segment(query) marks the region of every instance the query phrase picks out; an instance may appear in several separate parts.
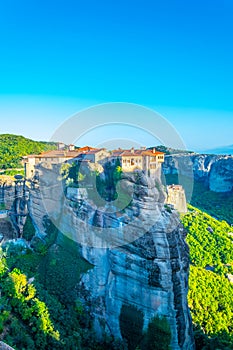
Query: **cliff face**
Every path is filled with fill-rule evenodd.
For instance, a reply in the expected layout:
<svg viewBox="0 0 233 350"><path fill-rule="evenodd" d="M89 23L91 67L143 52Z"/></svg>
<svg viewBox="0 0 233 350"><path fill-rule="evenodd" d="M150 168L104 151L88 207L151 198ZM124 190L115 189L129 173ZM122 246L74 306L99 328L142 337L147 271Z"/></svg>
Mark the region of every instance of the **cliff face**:
<svg viewBox="0 0 233 350"><path fill-rule="evenodd" d="M166 156L165 161L163 165L163 172L165 175L170 174L178 174L190 177L194 176L194 179L204 181L210 190L217 192L225 192L233 190L233 156L204 155L200 154L201 155L196 154L194 155L182 155Z"/></svg>
<svg viewBox="0 0 233 350"><path fill-rule="evenodd" d="M94 265L93 269L83 276L82 281L84 288L90 293L91 311L95 320L95 329L101 335L104 331L121 338L119 319L122 305L127 304L134 305L144 313L144 329L148 326L150 319L157 314L166 317L170 326L172 334L172 349L193 349L192 326L187 303L189 255L187 246L184 241L184 232L175 213L171 214L163 212L158 224L152 227L150 231L132 243L119 247L103 249L82 246L82 254L84 258Z"/></svg>
<svg viewBox="0 0 233 350"><path fill-rule="evenodd" d="M82 276L79 288L81 298L89 301L90 311L94 319L95 331L100 338L106 333L121 338L119 319L122 306L132 304L143 312L144 318L144 329L146 329L151 318L156 315L165 316L170 326L172 335L172 349L194 349L194 344L192 332L192 324L187 303L189 264L189 252L185 240L185 233L176 211L167 212L164 208L165 196L158 184L155 185L155 181L140 174L140 176L128 175L123 179L124 186L128 187L133 194L131 203L125 209L118 212L115 206L101 206L89 200L66 199L54 186L48 185L50 180L45 181L45 186L40 195L38 189L32 189L30 204L30 210L38 229L42 226L41 218L45 213L44 203L49 213L62 232L79 243L80 253L94 267ZM48 176L49 179L56 178L56 176Z"/></svg>
<svg viewBox="0 0 233 350"><path fill-rule="evenodd" d="M74 240L79 244L81 256L94 266L83 275L79 287L80 297L89 305L89 310L94 320L94 327L98 337L102 337L106 333L121 338L119 319L122 305L133 305L143 312L144 318L144 329L146 329L150 320L156 315L165 316L170 326L172 337L171 347L175 350L195 349L192 331L192 324L187 303L189 264L189 252L185 240L185 231L181 225L177 212L173 210L165 211L164 206L165 197L159 183L139 173L125 176L123 180L124 186L132 194L131 201L124 210L117 210L115 205L101 205L88 199L82 200L66 198L61 185L57 180L58 174L57 169L50 169L41 167L39 186L32 186L30 190L29 210L35 226L39 235L45 235L43 221L44 216L48 214L63 233Z"/></svg>
<svg viewBox="0 0 233 350"><path fill-rule="evenodd" d="M222 158L220 159L212 165L211 170L209 176L209 182L210 190L218 192L224 192L231 191L233 188L233 157L225 157L227 158Z"/></svg>
<svg viewBox="0 0 233 350"><path fill-rule="evenodd" d="M26 217L28 213L27 205L28 193L26 189L25 185L23 181L10 181L7 183L0 184L0 203L4 204L5 209L6 208L11 219L11 224L12 228L10 232L11 239L20 237L22 233L23 227L25 223ZM4 236L9 238L6 232L5 232Z"/></svg>

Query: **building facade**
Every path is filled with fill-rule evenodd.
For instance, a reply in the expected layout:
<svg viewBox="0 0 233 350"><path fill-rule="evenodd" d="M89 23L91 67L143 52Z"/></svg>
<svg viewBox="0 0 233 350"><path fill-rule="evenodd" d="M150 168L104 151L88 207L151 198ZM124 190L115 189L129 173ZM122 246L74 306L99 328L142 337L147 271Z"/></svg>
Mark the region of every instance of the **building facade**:
<svg viewBox="0 0 233 350"><path fill-rule="evenodd" d="M132 148L129 150L123 150L119 149L111 152L110 161L114 164L118 159L123 172L133 172L136 170L143 170L148 176L157 174L157 172L161 170L161 165L164 161L164 153L156 151L156 149L151 150L147 149L136 149Z"/></svg>
<svg viewBox="0 0 233 350"><path fill-rule="evenodd" d="M25 169L25 175L27 179L33 178L35 174L35 169L36 165L41 163L54 164L60 164L66 162L70 163L84 161L103 165L104 163L109 162L113 165L118 163L122 168L122 172L133 172L136 170L142 170L149 176L158 175L161 169L161 165L164 161L164 153L148 149L136 149L132 148L129 150L124 150L120 149L112 151L108 151L104 148L97 149L87 146L74 150L73 145L66 150L61 150L61 149L45 152L38 155L30 155L23 157L23 161Z"/></svg>

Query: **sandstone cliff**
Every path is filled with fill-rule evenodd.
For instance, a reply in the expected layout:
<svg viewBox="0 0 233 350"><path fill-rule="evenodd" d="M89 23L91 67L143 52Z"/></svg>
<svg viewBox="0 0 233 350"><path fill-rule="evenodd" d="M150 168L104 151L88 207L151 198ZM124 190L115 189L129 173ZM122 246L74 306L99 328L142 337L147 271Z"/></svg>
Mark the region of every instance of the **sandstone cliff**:
<svg viewBox="0 0 233 350"><path fill-rule="evenodd" d="M11 239L20 237L22 233L23 227L25 223L26 217L28 213L27 203L28 195L28 191L26 191L25 181L17 181L12 179L11 181L5 182L0 184L0 202L4 207L7 211L7 215L11 218L11 225L13 225L12 229L10 230L10 236L5 232L4 236L8 239L11 235Z"/></svg>
<svg viewBox="0 0 233 350"><path fill-rule="evenodd" d="M123 177L124 188L128 188L132 195L131 200L124 209L117 210L117 203L109 205L87 199L83 200L66 198L62 182L58 181L59 171L56 167L51 169L41 166L39 170L39 183L31 186L28 207L39 237L45 235L43 218L48 215L64 234L78 242L80 254L94 267L82 276L79 287L80 298L89 304L89 311L93 317L96 334L100 338L106 333L121 338L119 319L122 305L133 305L143 312L144 318L144 329L146 329L150 320L156 315L164 316L169 323L172 335L171 345L173 350L191 350L195 348L192 331L192 324L187 302L189 266L189 252L185 240L185 232L180 222L178 214L175 210L167 211L164 207L165 196L160 183L139 173L128 175Z"/></svg>
<svg viewBox="0 0 233 350"><path fill-rule="evenodd" d="M93 269L83 276L82 281L84 287L88 290L92 306L91 310L95 320L95 329L101 335L103 330L121 338L119 319L122 305L127 304L134 305L144 313L144 327L146 328L151 318L156 314L167 317L172 333L172 349L193 349L192 327L187 302L189 256L188 249L184 241L184 232L175 213L171 215L164 211L157 225L153 226L150 231L132 243L119 247L101 249L87 246L82 248L82 253L85 258L94 265Z"/></svg>
<svg viewBox="0 0 233 350"><path fill-rule="evenodd" d="M95 202L88 200L66 199L61 187L52 185L53 181L58 175L51 175L48 169L44 169L45 177L41 169L41 193L38 188L31 189L30 210L39 231L43 226L41 218L48 212L63 233L80 244L80 254L94 267L82 276L79 288L81 298L85 299L91 305L89 310L93 317L95 330L100 339L106 333L121 338L119 319L122 305L134 305L144 313L144 330L154 315L165 316L170 326L172 334L172 349L194 349L194 344L192 332L192 324L187 303L189 264L189 252L185 240L185 232L180 223L177 212L173 210L168 212L164 208L165 197L159 183L141 174L124 176L125 187L131 188L132 200L124 210L118 211L116 207L107 205L101 206Z"/></svg>

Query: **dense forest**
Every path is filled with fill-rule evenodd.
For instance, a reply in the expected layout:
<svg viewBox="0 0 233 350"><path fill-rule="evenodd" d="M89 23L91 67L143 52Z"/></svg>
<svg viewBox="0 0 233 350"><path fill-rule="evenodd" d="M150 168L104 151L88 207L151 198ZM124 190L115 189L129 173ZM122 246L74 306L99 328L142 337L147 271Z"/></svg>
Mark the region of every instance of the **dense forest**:
<svg viewBox="0 0 233 350"><path fill-rule="evenodd" d="M194 207L189 206L189 212L182 216L182 221L188 233L187 239L190 249L190 253L191 265L189 283L189 292L188 299L194 325L195 333L195 338L197 349L233 349L233 301L232 297L233 293L233 284L228 280L233 272L233 248L232 250L233 238L231 228L225 221L219 221Z"/></svg>
<svg viewBox="0 0 233 350"><path fill-rule="evenodd" d="M0 134L0 169L18 168L22 168L21 160L22 156L30 154L38 154L44 151L55 149L56 147L55 143L42 142L36 141L31 140L22 136L9 134Z"/></svg>
<svg viewBox="0 0 233 350"><path fill-rule="evenodd" d="M199 181L195 181L194 184L193 194L191 200L191 204L196 207L222 221L223 220L227 221L229 224L233 224L233 191L227 192L216 192L210 191L204 183Z"/></svg>

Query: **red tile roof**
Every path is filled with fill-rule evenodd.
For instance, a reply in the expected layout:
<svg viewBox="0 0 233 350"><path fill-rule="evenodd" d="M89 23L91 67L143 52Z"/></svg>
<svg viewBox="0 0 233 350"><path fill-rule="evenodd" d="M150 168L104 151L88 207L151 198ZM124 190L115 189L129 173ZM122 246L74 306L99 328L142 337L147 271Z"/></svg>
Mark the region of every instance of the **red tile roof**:
<svg viewBox="0 0 233 350"><path fill-rule="evenodd" d="M77 150L80 152L87 152L93 150L97 149L96 148L88 146L83 146L85 147L81 147Z"/></svg>
<svg viewBox="0 0 233 350"><path fill-rule="evenodd" d="M87 152L86 154L95 154L103 150L106 150L103 148L99 148L101 149L93 149Z"/></svg>
<svg viewBox="0 0 233 350"><path fill-rule="evenodd" d="M131 150L119 150L121 149L112 151L112 156L116 157L129 156L153 156L162 155L165 153L157 151L153 152L153 150L141 150L137 149Z"/></svg>
<svg viewBox="0 0 233 350"><path fill-rule="evenodd" d="M33 154L34 155L29 155L26 157L23 158L73 158L81 154L81 152L77 151L73 150L75 151L56 150L52 150L52 151L43 152L43 153L37 155Z"/></svg>
<svg viewBox="0 0 233 350"><path fill-rule="evenodd" d="M105 148L100 148L100 149L87 146L74 150L57 150L47 151L37 155L33 154L22 158L73 158L87 155L95 154L103 150L105 150ZM116 150L112 150L112 156L116 157L129 156L153 156L162 155L165 153L154 150L156 151L154 151L149 149L147 150L139 149L127 150L120 149Z"/></svg>

